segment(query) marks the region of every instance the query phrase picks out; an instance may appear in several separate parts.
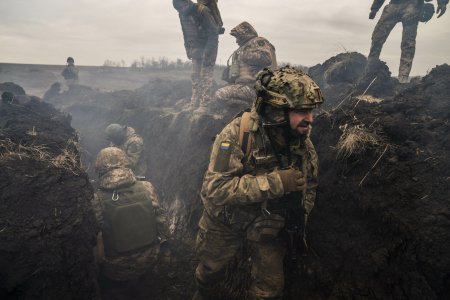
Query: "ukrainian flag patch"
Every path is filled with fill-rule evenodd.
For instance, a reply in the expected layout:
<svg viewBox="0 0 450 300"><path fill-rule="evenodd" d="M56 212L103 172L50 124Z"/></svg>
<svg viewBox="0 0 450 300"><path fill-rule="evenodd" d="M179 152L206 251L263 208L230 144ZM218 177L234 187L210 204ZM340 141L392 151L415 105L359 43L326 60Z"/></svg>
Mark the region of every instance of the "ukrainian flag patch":
<svg viewBox="0 0 450 300"><path fill-rule="evenodd" d="M230 146L230 143L228 142L222 142L220 146L220 149L223 150L229 150Z"/></svg>
<svg viewBox="0 0 450 300"><path fill-rule="evenodd" d="M231 154L231 143L229 142L221 142L218 151L216 158L215 156L214 171L217 172L223 172L228 171L229 167L230 160Z"/></svg>

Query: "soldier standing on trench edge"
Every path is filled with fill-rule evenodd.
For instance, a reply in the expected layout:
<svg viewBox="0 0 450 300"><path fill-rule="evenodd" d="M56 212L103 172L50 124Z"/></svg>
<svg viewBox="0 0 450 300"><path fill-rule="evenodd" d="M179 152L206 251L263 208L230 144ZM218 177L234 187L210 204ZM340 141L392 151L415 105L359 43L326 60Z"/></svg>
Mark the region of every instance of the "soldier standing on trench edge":
<svg viewBox="0 0 450 300"><path fill-rule="evenodd" d="M251 250L252 274L252 282L248 292L251 299L282 299L285 279L283 265L284 258L287 252L296 267L297 257L306 247L305 227L308 216L314 205L316 194L318 171L318 158L309 136L313 117L312 111L324 102L320 89L309 76L288 66L272 72L266 69L257 76L255 88L257 96L251 110L234 119L217 135L212 150L209 165L204 178L201 194L204 209L199 224L199 230L196 242L196 251L200 261L195 272L197 290L193 299L213 299L216 286L224 280L226 268L243 246L248 244Z"/></svg>
<svg viewBox="0 0 450 300"><path fill-rule="evenodd" d="M424 4L424 0L391 0L389 4L385 6L381 16L372 34L372 42L368 58L369 68L374 59L379 59L382 48L392 30L398 22L402 23L403 27L401 47L401 54L398 78L400 83L407 83L412 66L415 50L417 32L419 21L425 22L432 18L434 11L434 7L429 11L423 9L432 6L431 4ZM374 19L378 11L386 0L374 0L370 10L369 19ZM449 0L437 0L438 5L437 8L438 18L444 14ZM425 0L425 2L429 2L433 0Z"/></svg>
<svg viewBox="0 0 450 300"><path fill-rule="evenodd" d="M206 112L206 106L211 99L213 80L213 73L218 51L218 38L219 32L223 34L222 21L217 6L216 0L199 0L198 3L194 3L190 0L173 0L173 7L178 11L183 34L185 47L187 56L192 62L192 72L191 76L192 88L192 94L190 108L202 113Z"/></svg>

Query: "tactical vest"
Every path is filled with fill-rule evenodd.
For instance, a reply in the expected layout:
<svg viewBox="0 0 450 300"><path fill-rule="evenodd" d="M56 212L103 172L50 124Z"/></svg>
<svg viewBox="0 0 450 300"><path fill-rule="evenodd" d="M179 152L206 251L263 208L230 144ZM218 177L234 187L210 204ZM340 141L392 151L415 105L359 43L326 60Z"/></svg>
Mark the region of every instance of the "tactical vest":
<svg viewBox="0 0 450 300"><path fill-rule="evenodd" d="M105 253L107 257L117 256L129 253L134 253L151 245L157 241L157 229L155 213L149 193L145 188L142 182L137 181L130 187L114 190L104 190L100 189L98 193L102 204L104 220L103 236L105 248Z"/></svg>
<svg viewBox="0 0 450 300"><path fill-rule="evenodd" d="M187 15L179 14L180 22L181 23L185 46L187 57L192 60L192 52L193 48L199 48L203 47L203 46L206 41L206 35L203 29L202 30L202 25L196 16L199 13L206 7L198 3L195 7L193 12Z"/></svg>

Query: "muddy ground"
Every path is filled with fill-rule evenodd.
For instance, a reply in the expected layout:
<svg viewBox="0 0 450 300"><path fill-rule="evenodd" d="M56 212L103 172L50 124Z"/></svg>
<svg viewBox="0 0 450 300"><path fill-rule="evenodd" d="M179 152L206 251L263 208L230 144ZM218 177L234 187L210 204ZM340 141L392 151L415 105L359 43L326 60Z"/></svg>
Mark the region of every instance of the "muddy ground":
<svg viewBox="0 0 450 300"><path fill-rule="evenodd" d="M383 62L378 62L367 72L365 56L355 53L344 53L310 69L311 75L319 82L327 97L325 106L317 114L312 137L320 157L320 182L316 207L311 216L308 231L311 250L304 262L303 273L294 278L288 274L291 284L286 293L286 299L446 299L449 293L450 279L450 205L448 193L450 187L449 156L450 67L446 65L438 66L426 76L407 85L398 85ZM72 116L72 126L79 132L83 164L92 181L96 179L91 165L99 150L107 145L103 132L108 123L116 122L133 126L145 139L148 168L147 177L154 185L177 227L172 246L174 253L171 262L161 262L154 274L150 274L128 292L124 293L127 287L104 285L103 293L104 299L188 299L193 291L193 272L196 262L193 252L193 239L201 207L199 192L213 138L240 108L212 105L210 114L196 115L186 108L190 94L190 82L186 79L153 79L139 89L107 92L86 86L74 87L49 101ZM236 288L247 285L248 275L245 263L239 270L241 274L230 279L243 278ZM369 103L358 96L365 92L366 99L382 99L380 103ZM223 299L231 299L226 290L220 290ZM88 194L90 187L79 191ZM242 295L238 289L234 294Z"/></svg>

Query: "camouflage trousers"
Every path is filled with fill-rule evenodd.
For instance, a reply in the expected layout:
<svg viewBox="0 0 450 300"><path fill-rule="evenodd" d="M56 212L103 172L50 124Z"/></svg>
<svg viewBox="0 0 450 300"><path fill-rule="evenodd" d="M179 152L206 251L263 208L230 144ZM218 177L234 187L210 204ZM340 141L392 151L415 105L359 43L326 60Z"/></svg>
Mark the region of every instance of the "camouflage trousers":
<svg viewBox="0 0 450 300"><path fill-rule="evenodd" d="M109 257L102 257L98 258L100 267L100 271L102 275L111 280L118 281L131 281L137 279L153 269L158 259L160 247L159 243L141 252L128 255L111 258Z"/></svg>
<svg viewBox="0 0 450 300"><path fill-rule="evenodd" d="M390 33L397 23L401 22L403 26L401 49L401 55L399 71L399 77L408 77L410 73L415 52L416 38L419 19L419 15L422 7L414 1L406 1L398 4L392 3L386 5L378 22L373 32L371 49L368 58L370 59L379 58L381 53L382 48Z"/></svg>
<svg viewBox="0 0 450 300"><path fill-rule="evenodd" d="M227 86L226 86L217 90L214 97L218 101L223 101L231 104L236 101L238 104L243 103L250 105L252 104L256 96L255 90L252 85L246 84L232 84Z"/></svg>
<svg viewBox="0 0 450 300"><path fill-rule="evenodd" d="M200 262L196 269L195 274L196 280L200 288L206 288L212 289L225 279L225 275L226 269L236 256L246 242L248 242L250 248L252 265L251 269L252 281L249 291L249 296L253 299L281 299L283 294L284 284L284 278L283 261L286 253L284 241L280 238L276 238L272 240L263 242L251 242L246 239L246 234L244 230L230 227L215 218L211 217L204 211L199 224L200 229L197 236L196 247L197 254Z"/></svg>
<svg viewBox="0 0 450 300"><path fill-rule="evenodd" d="M213 78L214 64L204 63L203 59L199 59L193 58L192 61L193 67L191 77L192 87L192 91L191 104L193 107L204 106L210 101L212 94Z"/></svg>

